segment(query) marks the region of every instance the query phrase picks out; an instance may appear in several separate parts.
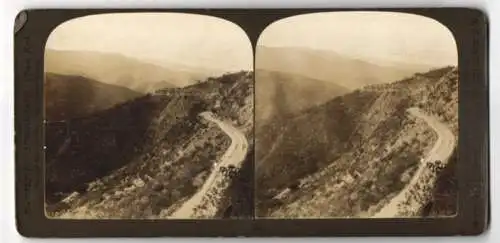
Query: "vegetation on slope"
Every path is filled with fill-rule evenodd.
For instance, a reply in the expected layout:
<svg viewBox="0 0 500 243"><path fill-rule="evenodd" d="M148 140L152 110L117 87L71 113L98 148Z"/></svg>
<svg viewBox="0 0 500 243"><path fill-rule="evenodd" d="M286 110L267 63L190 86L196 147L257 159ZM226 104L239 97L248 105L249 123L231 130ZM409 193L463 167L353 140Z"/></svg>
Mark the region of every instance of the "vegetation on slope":
<svg viewBox="0 0 500 243"><path fill-rule="evenodd" d="M221 157L229 145L231 139L215 125L198 116L201 112L211 110L241 126L250 126L253 120L246 111L252 109L244 106L253 105L249 100L253 100L251 89L252 73L240 72L211 79L206 82L180 89L161 90L155 94L147 95L87 117L47 125L47 184L46 191L48 207L46 212L53 217L112 218L160 218L165 217L172 212L172 208L196 192L210 172L214 161ZM226 104L221 100L232 100L236 103Z"/></svg>
<svg viewBox="0 0 500 243"><path fill-rule="evenodd" d="M265 125L256 127L257 176L257 204L258 215L264 217L352 217L369 216L376 212L410 180L421 157L433 146L436 135L424 122L407 115L406 110L411 107L418 106L431 114L445 114L440 116L444 122L456 128L457 110L457 69L447 67L420 74L391 84L373 85L333 99L323 105L309 109L297 115L291 115L285 119L275 119ZM447 178L453 177L454 173L449 172Z"/></svg>

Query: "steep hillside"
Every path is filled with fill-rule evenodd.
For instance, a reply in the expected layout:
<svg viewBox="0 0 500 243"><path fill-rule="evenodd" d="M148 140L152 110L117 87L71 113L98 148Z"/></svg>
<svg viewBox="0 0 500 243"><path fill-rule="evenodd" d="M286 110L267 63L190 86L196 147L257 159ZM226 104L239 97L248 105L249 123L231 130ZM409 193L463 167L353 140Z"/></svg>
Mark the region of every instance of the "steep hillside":
<svg viewBox="0 0 500 243"><path fill-rule="evenodd" d="M178 87L193 84L198 80L202 80L209 76L209 75L192 70L179 70L152 64L117 54L95 52L73 51L64 51L47 49L45 52L44 63L45 72L52 72L61 74L82 76L98 80L105 83L121 86L140 92L150 92L158 89L172 87Z"/></svg>
<svg viewBox="0 0 500 243"><path fill-rule="evenodd" d="M75 76L63 75L52 73L46 73L44 81L45 107L45 118L49 121L56 121L88 115L94 112L112 107L114 105L144 95L140 93L123 87L106 84L80 76Z"/></svg>
<svg viewBox="0 0 500 243"><path fill-rule="evenodd" d="M430 68L400 63L390 66L382 66L372 63L343 56L331 51L302 48L296 47L271 47L259 46L256 51L256 70L263 69L295 74L307 77L314 79L328 81L352 90L362 87L366 85L393 82L411 75L416 72L425 71Z"/></svg>
<svg viewBox="0 0 500 243"><path fill-rule="evenodd" d="M320 106L311 108L297 115L281 119L276 119L263 126L257 126L256 139L257 172L256 177L257 206L258 216L265 217L357 217L371 216L379 210L408 183L424 155L430 151L437 137L433 130L423 121L407 113L407 108L419 107L428 114L440 114L439 119L449 126L457 136L458 75L456 68L447 67L421 74L393 83L369 86L336 98ZM437 192L425 200L434 201L438 191L444 192L448 200L435 201L433 212L443 212L447 215L454 212L453 193L450 183L436 182L442 186L428 185ZM438 177L447 177L445 181L454 180L454 171L446 168ZM454 166L450 162L447 167Z"/></svg>
<svg viewBox="0 0 500 243"><path fill-rule="evenodd" d="M334 83L314 79L294 74L274 71L262 70L256 70L256 96L255 119L261 122L275 116L284 116L299 112L310 107L319 105L337 96L348 92L348 89Z"/></svg>
<svg viewBox="0 0 500 243"><path fill-rule="evenodd" d="M52 217L73 218L164 218L171 214L173 209L196 192L210 173L214 162L218 160L226 150L231 142L228 136L216 125L199 116L200 112L211 111L220 119L231 122L235 127L244 132L248 139L252 141L253 116L253 73L241 72L211 79L202 83L183 88L161 90L154 94L149 94L83 118L48 124L46 135L47 146L46 157L46 182L47 214ZM231 194L225 202L224 209L238 200L238 195ZM243 217L249 215L249 209L240 207L233 214ZM237 185L243 187L249 182L242 173L242 178L237 177L233 180L246 181Z"/></svg>

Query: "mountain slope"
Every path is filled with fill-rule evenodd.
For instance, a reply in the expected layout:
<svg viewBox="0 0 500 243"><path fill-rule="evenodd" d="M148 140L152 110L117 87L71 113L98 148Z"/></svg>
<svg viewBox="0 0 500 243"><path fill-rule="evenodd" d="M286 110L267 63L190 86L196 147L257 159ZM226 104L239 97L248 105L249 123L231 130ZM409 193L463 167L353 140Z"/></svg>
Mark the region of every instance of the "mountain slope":
<svg viewBox="0 0 500 243"><path fill-rule="evenodd" d="M197 80L206 78L209 75L199 73L195 70L190 71L173 69L144 62L118 54L83 51L65 51L46 49L44 63L45 67L45 72L51 72L69 75L77 75L99 80L105 83L126 87L143 93L153 91L160 88L177 87L192 84Z"/></svg>
<svg viewBox="0 0 500 243"><path fill-rule="evenodd" d="M346 88L353 90L362 87L366 85L393 82L412 75L416 72L425 71L429 69L429 67L410 65L399 63L392 66L383 66L343 56L332 51L310 49L295 47L272 47L258 46L256 53L256 69L263 69L295 74L315 79L331 82Z"/></svg>
<svg viewBox="0 0 500 243"><path fill-rule="evenodd" d="M88 115L97 111L107 109L114 105L144 95L140 93L123 87L106 84L88 78L77 76L62 75L53 73L46 73L44 81L45 103L45 119L52 121L61 120Z"/></svg>
<svg viewBox="0 0 500 243"><path fill-rule="evenodd" d="M348 92L348 89L334 83L314 79L294 74L275 71L271 71L260 69L256 71L256 109L255 113L257 121L261 122L274 116L285 116L295 113L313 106L319 105L337 96Z"/></svg>
<svg viewBox="0 0 500 243"><path fill-rule="evenodd" d="M389 199L400 191L413 175L421 158L430 151L437 138L433 130L423 121L408 114L407 109L411 107L419 107L427 114L434 115L450 127L456 138L458 133L458 74L456 68L447 67L419 74L407 79L392 83L369 86L336 98L318 107L313 107L285 120L275 119L263 126L257 126L256 141L257 170L256 174L257 208L259 217L356 217L371 216L387 203ZM434 203L435 212L445 212L447 216L455 210L449 199ZM433 184L426 185L432 190L441 191L450 198L454 197L453 189L441 187L446 184L439 182L441 186ZM447 179L453 180L455 175L445 168ZM447 209L442 208L445 201Z"/></svg>
<svg viewBox="0 0 500 243"><path fill-rule="evenodd" d="M198 115L203 112L211 111L221 120L229 122L239 129L247 138L251 149L253 122L252 116L253 106L253 73L241 72L214 78L202 83L182 88L160 90L156 93L143 96L87 117L60 122L47 124L46 141L47 146L46 159L46 195L48 206L45 210L50 217L91 218L166 218L201 187L212 169L213 163L219 159L229 147L230 139L215 123L206 121ZM239 211L231 212L236 217L249 217L249 208L235 207L242 196L234 193L231 187L218 206L217 218L221 216L231 204ZM246 180L245 184L250 183L243 173L241 178L236 176L235 181ZM244 168L251 161L244 161ZM237 183L240 188L248 186Z"/></svg>

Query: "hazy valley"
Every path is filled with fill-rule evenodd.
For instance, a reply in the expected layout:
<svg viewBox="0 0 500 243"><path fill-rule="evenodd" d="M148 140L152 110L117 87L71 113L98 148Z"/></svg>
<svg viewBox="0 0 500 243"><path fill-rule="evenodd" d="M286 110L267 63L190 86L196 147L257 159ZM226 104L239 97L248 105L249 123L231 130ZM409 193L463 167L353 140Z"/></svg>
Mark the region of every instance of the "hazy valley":
<svg viewBox="0 0 500 243"><path fill-rule="evenodd" d="M193 84L197 81L202 81L216 73L222 73L215 70L205 69L174 64L140 60L125 56L120 54L89 51L68 51L47 49L45 53L45 72L49 72L67 75L75 75L97 80L104 83L125 87L141 93L152 92L158 89L164 88L181 87Z"/></svg>
<svg viewBox="0 0 500 243"><path fill-rule="evenodd" d="M323 50L300 47L275 47L259 46L256 52L256 70L264 69L272 71L278 71L333 83L342 87L352 90L368 85L392 82L405 78L412 75L417 72L421 72L429 70L430 66L394 62L389 65L383 65L342 55L330 50Z"/></svg>
<svg viewBox="0 0 500 243"><path fill-rule="evenodd" d="M270 116L289 116L311 107L322 104L336 97L368 85L393 82L410 76L417 72L426 71L430 68L423 65L413 65L397 63L393 63L389 66L383 66L345 56L326 50L318 50L300 47L273 47L259 46L256 55L256 121L260 121L256 125L264 124Z"/></svg>
<svg viewBox="0 0 500 243"><path fill-rule="evenodd" d="M46 73L44 82L45 104L45 118L49 121L56 121L85 116L104 109L110 108L115 105L143 95L145 94L123 87L107 84L94 80L80 76L63 75L52 73Z"/></svg>

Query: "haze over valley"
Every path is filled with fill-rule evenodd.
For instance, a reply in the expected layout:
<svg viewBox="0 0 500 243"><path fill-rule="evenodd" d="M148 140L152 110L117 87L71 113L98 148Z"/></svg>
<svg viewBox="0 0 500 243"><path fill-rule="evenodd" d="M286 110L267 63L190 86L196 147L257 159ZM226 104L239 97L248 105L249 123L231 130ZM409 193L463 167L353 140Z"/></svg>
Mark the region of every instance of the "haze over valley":
<svg viewBox="0 0 500 243"><path fill-rule="evenodd" d="M193 84L214 74L220 76L224 71L199 69L195 67L189 67L171 64L172 67L155 63L145 61L115 53L110 53L90 51L65 51L49 49L45 53L45 71L48 72L70 75L76 75L94 79L104 83L125 87L143 93L150 92L162 88L181 87Z"/></svg>
<svg viewBox="0 0 500 243"><path fill-rule="evenodd" d="M432 67L422 64L393 63L389 66L378 65L371 62L339 54L331 50L323 50L301 47L269 47L259 44L256 54L256 82L258 83L256 93L256 119L268 119L270 110L274 110L276 114L293 113L315 105L323 103L335 97L369 85L393 82L411 76L415 73L427 71ZM272 96L281 100L273 101Z"/></svg>

